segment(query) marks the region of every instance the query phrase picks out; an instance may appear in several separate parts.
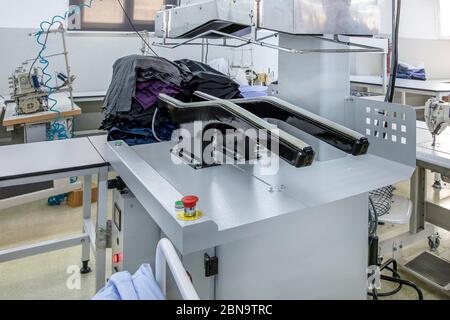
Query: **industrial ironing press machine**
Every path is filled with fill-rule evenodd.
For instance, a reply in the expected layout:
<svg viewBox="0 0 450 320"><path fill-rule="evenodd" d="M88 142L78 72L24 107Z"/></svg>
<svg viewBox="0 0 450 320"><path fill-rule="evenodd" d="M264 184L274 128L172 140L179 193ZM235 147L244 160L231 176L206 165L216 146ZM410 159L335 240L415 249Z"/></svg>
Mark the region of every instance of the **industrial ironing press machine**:
<svg viewBox="0 0 450 320"><path fill-rule="evenodd" d="M378 33L382 14L380 1L276 0L252 1L212 0L191 1L157 12L156 33L161 39L153 44L173 48L184 45L200 45L197 39L208 38L210 45L226 46L259 45L279 51L279 83L271 92L271 97L254 99L221 100L201 93L196 93L198 102L184 103L164 95L160 96L159 109L165 109L189 136L174 136L174 141L133 147L119 141L107 143L106 158L127 186L123 191L114 194L116 209L113 237L113 254L124 257L114 265L119 270L131 268L134 261L154 261L152 255L161 236L167 237L174 243L201 299L366 299L367 287L368 192L411 178L416 164L416 115L411 107L369 99L350 97L349 56L350 52L376 52L380 49L351 44L345 35L371 36ZM253 141L250 148L231 148L214 137L227 130L233 141ZM192 154L211 154L224 153L226 158L236 161L205 163ZM258 151L262 138L248 135L250 129L266 132L268 143L263 153ZM278 34L278 44L266 43L259 33L263 29ZM185 145L192 145L193 152L186 152ZM212 135L205 138L206 129L212 129ZM207 150L205 142L214 147Z"/></svg>

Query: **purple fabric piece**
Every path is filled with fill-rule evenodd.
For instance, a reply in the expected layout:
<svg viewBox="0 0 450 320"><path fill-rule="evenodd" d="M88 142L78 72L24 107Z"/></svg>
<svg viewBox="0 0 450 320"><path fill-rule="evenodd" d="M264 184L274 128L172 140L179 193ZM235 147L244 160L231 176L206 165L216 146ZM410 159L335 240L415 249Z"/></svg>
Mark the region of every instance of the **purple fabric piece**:
<svg viewBox="0 0 450 320"><path fill-rule="evenodd" d="M153 106L157 101L159 94L162 93L169 95L175 95L180 93L181 89L178 87L173 85L167 84L158 80L151 80L149 81L137 83L136 88L136 92L135 96L136 100L140 103L142 107L146 110Z"/></svg>
<svg viewBox="0 0 450 320"><path fill-rule="evenodd" d="M268 95L267 90L268 92L268 87L266 86L240 86L239 91L240 89L241 95L245 98L253 98L266 96Z"/></svg>

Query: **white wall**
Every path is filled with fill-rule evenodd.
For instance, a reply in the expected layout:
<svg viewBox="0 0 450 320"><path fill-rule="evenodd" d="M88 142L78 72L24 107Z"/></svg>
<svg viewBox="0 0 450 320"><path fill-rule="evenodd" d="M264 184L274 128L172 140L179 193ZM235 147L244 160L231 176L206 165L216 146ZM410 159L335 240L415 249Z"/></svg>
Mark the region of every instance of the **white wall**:
<svg viewBox="0 0 450 320"><path fill-rule="evenodd" d="M404 0L402 3L399 50L400 60L412 63L424 63L426 68L427 76L430 79L450 79L450 59L448 59L450 52L450 40L441 38L439 30L439 0ZM357 74L381 74L380 61L376 56L364 55L355 55L353 59L352 68L352 73Z"/></svg>
<svg viewBox="0 0 450 320"><path fill-rule="evenodd" d="M439 21L438 17L439 13L439 0L403 0L402 3L401 22L400 27L400 37L403 38L428 39L437 39L439 36ZM382 7L382 21L381 34L390 36L391 30L392 0L380 0Z"/></svg>
<svg viewBox="0 0 450 320"><path fill-rule="evenodd" d="M400 37L403 38L426 39L439 39L439 0L404 0L402 3L402 10L400 32Z"/></svg>
<svg viewBox="0 0 450 320"><path fill-rule="evenodd" d="M0 0L0 28L37 28L42 20L51 18L55 15L59 15L64 14L67 9L69 1L67 0Z"/></svg>
<svg viewBox="0 0 450 320"><path fill-rule="evenodd" d="M413 39L404 38L400 40L399 47L400 45L400 58L401 60L413 63L419 63L424 62L428 79L450 79L450 40Z"/></svg>
<svg viewBox="0 0 450 320"><path fill-rule="evenodd" d="M439 11L439 0L408 0L403 1L404 5L402 14L401 37L399 45L399 54L401 60L413 63L419 63L424 62L428 79L450 79L450 59L448 58L450 53L450 40L441 38L440 34Z"/></svg>

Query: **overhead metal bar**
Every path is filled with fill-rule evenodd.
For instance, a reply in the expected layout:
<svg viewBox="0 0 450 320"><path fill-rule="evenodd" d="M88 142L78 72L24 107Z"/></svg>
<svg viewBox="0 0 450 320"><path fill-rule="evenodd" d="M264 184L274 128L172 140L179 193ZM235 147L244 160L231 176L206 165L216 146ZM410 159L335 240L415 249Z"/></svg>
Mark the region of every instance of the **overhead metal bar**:
<svg viewBox="0 0 450 320"><path fill-rule="evenodd" d="M193 37L180 42L167 43L165 38L162 42L154 42L152 45L170 49L174 49L186 45L201 45L203 44L192 42L198 39L206 38L209 36L220 36L224 38L222 44L209 44L213 46L236 48L251 44L276 50L296 54L325 53L380 53L385 52L380 48L355 43L342 41L335 37L335 40L317 36L313 37L321 40L331 42L342 45L357 47L358 49L347 48L345 49L334 48L326 49L297 49L284 47L260 41L274 36L276 35L272 35L260 38L262 39L244 37L226 33L215 30L210 30ZM228 44L225 40L227 39L236 40L243 43L240 45L236 45Z"/></svg>

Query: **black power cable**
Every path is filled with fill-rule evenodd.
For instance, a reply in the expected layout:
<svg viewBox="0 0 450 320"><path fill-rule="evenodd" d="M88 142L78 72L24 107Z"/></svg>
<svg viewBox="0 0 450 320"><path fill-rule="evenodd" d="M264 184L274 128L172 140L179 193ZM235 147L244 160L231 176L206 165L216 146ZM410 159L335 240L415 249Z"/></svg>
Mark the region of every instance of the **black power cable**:
<svg viewBox="0 0 450 320"><path fill-rule="evenodd" d="M127 20L134 31L142 40L148 48L152 51L155 56L159 57L159 56L148 43L140 33L135 26L132 21L122 3L120 0L117 0L117 1L122 9Z"/></svg>
<svg viewBox="0 0 450 320"><path fill-rule="evenodd" d="M395 17L393 17L392 44L392 55L391 74L388 88L385 99L385 102L390 102L391 104L394 100L396 81L398 71L398 67L399 59L398 60L399 52L399 32L400 26L401 4L401 0L396 0L396 11L393 7L393 14L395 11ZM395 6L395 2L393 2L393 6Z"/></svg>

